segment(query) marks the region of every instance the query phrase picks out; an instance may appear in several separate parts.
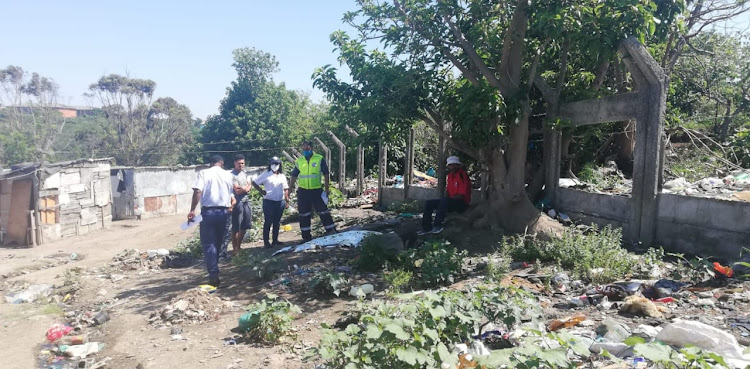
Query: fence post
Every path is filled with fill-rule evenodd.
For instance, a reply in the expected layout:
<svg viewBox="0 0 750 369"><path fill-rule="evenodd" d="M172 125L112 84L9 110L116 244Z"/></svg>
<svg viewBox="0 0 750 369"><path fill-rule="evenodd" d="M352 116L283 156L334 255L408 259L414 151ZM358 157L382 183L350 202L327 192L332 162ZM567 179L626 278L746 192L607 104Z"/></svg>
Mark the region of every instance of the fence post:
<svg viewBox="0 0 750 369"><path fill-rule="evenodd" d="M356 179L356 190L357 196L361 196L364 189L364 151L362 143L359 143L357 148ZM359 134L353 129L347 125L345 127L349 134L355 138L359 138Z"/></svg>
<svg viewBox="0 0 750 369"><path fill-rule="evenodd" d="M289 160L290 163L294 164L296 160L285 150L282 150L282 153L287 160Z"/></svg>
<svg viewBox="0 0 750 369"><path fill-rule="evenodd" d="M404 169L404 196L405 200L409 200L409 189L410 189L413 176L414 158L414 129L412 126L409 130L409 134L406 147L406 153Z"/></svg>
<svg viewBox="0 0 750 369"><path fill-rule="evenodd" d="M343 192L345 191L346 181L346 147L342 141L332 132L328 131L329 136L330 136L339 148L339 190Z"/></svg>
<svg viewBox="0 0 750 369"><path fill-rule="evenodd" d="M314 137L315 141L324 153L325 154L324 156L330 172L331 164L332 166L331 159L331 154L330 150L318 137Z"/></svg>
<svg viewBox="0 0 750 369"><path fill-rule="evenodd" d="M387 145L383 139L379 140L379 159L378 163L379 167L378 182L378 203L381 207L383 204L383 189L385 188L387 173Z"/></svg>

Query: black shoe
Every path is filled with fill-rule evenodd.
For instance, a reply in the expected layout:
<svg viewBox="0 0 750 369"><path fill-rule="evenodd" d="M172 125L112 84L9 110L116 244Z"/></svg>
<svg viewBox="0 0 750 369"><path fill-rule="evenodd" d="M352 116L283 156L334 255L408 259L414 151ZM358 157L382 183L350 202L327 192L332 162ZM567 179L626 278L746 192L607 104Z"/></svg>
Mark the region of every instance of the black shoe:
<svg viewBox="0 0 750 369"><path fill-rule="evenodd" d="M264 248L272 248L272 244L265 242L264 244Z"/></svg>
<svg viewBox="0 0 750 369"><path fill-rule="evenodd" d="M219 288L220 284L220 282L219 278L215 278L217 279L211 279L208 284L216 288Z"/></svg>
<svg viewBox="0 0 750 369"><path fill-rule="evenodd" d="M272 246L283 246L284 244L285 243L277 240L272 243Z"/></svg>

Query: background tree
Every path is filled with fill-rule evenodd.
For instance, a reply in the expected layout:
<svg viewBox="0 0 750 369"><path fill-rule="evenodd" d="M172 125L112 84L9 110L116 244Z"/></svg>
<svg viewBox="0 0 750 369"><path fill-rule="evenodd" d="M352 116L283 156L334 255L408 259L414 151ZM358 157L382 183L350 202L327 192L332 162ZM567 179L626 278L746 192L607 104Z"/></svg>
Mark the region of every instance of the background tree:
<svg viewBox="0 0 750 369"><path fill-rule="evenodd" d="M332 35L332 40L340 54L340 60L351 70L352 84L337 78L335 67L326 66L316 73L316 86L322 88L337 105L357 116L367 128L383 132L402 131L416 120L422 120L448 141L453 148L472 158L490 173L492 181L490 209L479 209L484 216L476 225L499 224L511 232L544 231L546 222L538 222L540 214L526 194L526 167L530 119L533 109L546 109L531 89L539 76L554 77L556 81L547 111L554 116L566 83L569 66L583 63L567 62L572 50L578 55L598 60L600 55L613 54L619 42L628 36L636 36L643 41L650 35L663 37L680 8L681 2L659 2L640 0L610 1L501 1L396 0L392 2L358 1L359 9L343 18L359 32L355 40L342 31ZM365 44L371 40L380 40L387 51L365 51Z"/></svg>
<svg viewBox="0 0 750 369"><path fill-rule="evenodd" d="M27 161L42 161L53 155L52 148L58 136L65 126L66 120L56 109L58 94L58 87L53 80L35 73L29 74L20 67L11 65L4 69L0 69L0 88L3 92L0 96L0 104L6 105L0 120L0 129L5 133L0 136L0 161L12 164Z"/></svg>
<svg viewBox="0 0 750 369"><path fill-rule="evenodd" d="M112 74L102 77L88 88L101 104L107 123L104 129L107 144L119 165L150 165L171 164L175 162L183 148L192 141L191 129L194 123L190 110L185 106L168 97L152 101L156 83L150 80L138 79Z"/></svg>
<svg viewBox="0 0 750 369"><path fill-rule="evenodd" d="M237 73L237 79L233 81L220 105L218 114L209 117L200 133L199 144L193 148L192 160L215 153L230 155L234 153L246 153L248 165L266 165L270 156L281 156L281 150L291 147L298 147L300 139L310 137L327 125L327 106L312 103L306 94L296 91L287 89L284 83L277 84L273 80L273 74L278 71L278 63L273 55L253 48L234 49L234 67Z"/></svg>

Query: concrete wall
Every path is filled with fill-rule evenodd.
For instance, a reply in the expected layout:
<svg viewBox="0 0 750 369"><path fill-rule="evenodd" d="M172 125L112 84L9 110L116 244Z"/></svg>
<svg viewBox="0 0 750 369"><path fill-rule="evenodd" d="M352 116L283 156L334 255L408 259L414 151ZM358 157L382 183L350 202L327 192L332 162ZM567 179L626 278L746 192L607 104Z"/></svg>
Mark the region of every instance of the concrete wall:
<svg viewBox="0 0 750 369"><path fill-rule="evenodd" d="M750 248L750 203L746 202L684 196L661 193L658 198L659 204L656 237L658 244L674 251L695 254L713 255L737 259L743 247Z"/></svg>
<svg viewBox="0 0 750 369"><path fill-rule="evenodd" d="M422 202L427 200L440 198L437 188L428 188L415 186L409 187L408 200L406 197L406 191L402 188L386 187L382 189L382 195L383 205L387 207L396 202L410 200L414 200ZM481 200L481 191L477 190L473 190L472 195L472 204L475 204Z"/></svg>
<svg viewBox="0 0 750 369"><path fill-rule="evenodd" d="M188 167L158 167L114 168L111 172L111 186L114 199L113 216L116 220L133 218L144 219L179 214L185 214L189 213L193 192L192 187L199 171L208 168L205 166L192 166ZM125 173L125 183L126 189L121 193L117 191L119 183L117 176L119 169ZM257 177L265 168L247 168L246 172L251 179Z"/></svg>
<svg viewBox="0 0 750 369"><path fill-rule="evenodd" d="M618 228L622 228L625 235L628 229L631 216L631 200L629 197L613 195L599 194L564 188L558 188L555 210L567 214L571 219L577 223L586 224L595 224L601 227L608 225Z"/></svg>
<svg viewBox="0 0 750 369"><path fill-rule="evenodd" d="M733 259L737 259L743 247L750 248L750 203L746 202L684 196L660 193L658 197L658 213L654 246L661 246L672 252L707 255ZM555 209L568 215L576 222L584 224L610 225L622 228L626 237L632 213L631 198L622 196L598 194L563 188L559 188L557 194L557 202Z"/></svg>

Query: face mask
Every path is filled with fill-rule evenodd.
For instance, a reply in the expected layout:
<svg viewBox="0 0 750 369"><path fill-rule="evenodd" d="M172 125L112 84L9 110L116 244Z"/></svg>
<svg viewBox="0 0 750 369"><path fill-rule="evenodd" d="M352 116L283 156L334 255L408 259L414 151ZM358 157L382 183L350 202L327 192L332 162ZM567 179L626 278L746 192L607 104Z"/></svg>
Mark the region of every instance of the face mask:
<svg viewBox="0 0 750 369"><path fill-rule="evenodd" d="M312 156L313 153L312 150L304 150L302 153L304 156L308 158Z"/></svg>
<svg viewBox="0 0 750 369"><path fill-rule="evenodd" d="M275 165L271 165L271 170L274 172L278 171L280 166L277 164L273 164Z"/></svg>

